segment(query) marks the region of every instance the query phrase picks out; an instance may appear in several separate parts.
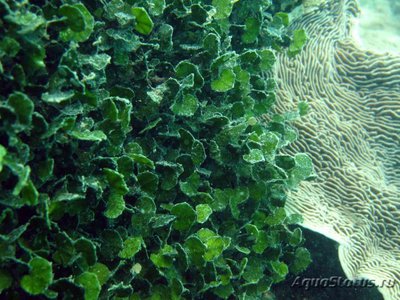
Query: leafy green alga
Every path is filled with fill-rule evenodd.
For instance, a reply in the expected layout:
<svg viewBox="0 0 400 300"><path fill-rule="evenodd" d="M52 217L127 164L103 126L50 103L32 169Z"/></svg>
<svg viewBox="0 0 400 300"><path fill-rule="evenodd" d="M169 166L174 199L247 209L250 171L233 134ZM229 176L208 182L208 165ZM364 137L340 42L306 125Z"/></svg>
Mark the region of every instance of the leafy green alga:
<svg viewBox="0 0 400 300"><path fill-rule="evenodd" d="M154 25L150 17L145 9L141 7L133 7L131 10L132 15L134 16L136 21L135 30L142 34L146 35L150 34L152 30Z"/></svg>
<svg viewBox="0 0 400 300"><path fill-rule="evenodd" d="M24 275L21 280L21 287L27 292L32 295L43 294L52 281L53 278L52 267L50 262L40 257L35 257L29 261L30 273L29 275Z"/></svg>
<svg viewBox="0 0 400 300"><path fill-rule="evenodd" d="M308 103L300 102L296 110L277 115L272 113L275 97L275 81L272 70L278 53L288 49L290 55L300 52L307 38L302 30L288 31L290 8L299 1L285 1L285 6L273 1L227 0L197 1L168 0L132 1L47 1L41 6L34 1L0 1L0 290L2 298L37 297L49 299L257 299L270 290L271 285L306 269L311 260L309 252L303 247L304 239L301 229L293 225L302 221L300 215L287 215L284 206L288 189L294 189L304 180L311 180L314 175L311 161L306 154L282 155L284 148L298 138L291 124L309 111Z"/></svg>

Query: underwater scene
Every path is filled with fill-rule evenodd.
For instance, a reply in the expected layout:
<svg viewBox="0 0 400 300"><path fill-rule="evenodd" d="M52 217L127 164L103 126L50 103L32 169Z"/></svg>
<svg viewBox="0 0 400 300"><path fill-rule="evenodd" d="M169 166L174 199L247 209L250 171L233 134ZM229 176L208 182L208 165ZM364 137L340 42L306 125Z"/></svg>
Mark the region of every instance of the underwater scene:
<svg viewBox="0 0 400 300"><path fill-rule="evenodd" d="M147 300L226 300L400 300L400 21L400 0L0 0L0 299Z"/></svg>

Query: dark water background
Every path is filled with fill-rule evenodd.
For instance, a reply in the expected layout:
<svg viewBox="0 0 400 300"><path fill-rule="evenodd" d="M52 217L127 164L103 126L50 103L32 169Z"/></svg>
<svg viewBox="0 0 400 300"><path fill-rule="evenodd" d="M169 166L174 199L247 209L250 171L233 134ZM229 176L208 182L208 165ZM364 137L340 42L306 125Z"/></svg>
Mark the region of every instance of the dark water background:
<svg viewBox="0 0 400 300"><path fill-rule="evenodd" d="M376 288L358 287L344 287L318 288L312 287L308 290L302 287L290 287L296 276L289 276L287 280L272 287L273 292L276 294L276 300L383 300L382 296ZM303 228L303 234L306 239L305 246L311 253L313 261L307 270L300 275L300 277L319 277L328 278L332 276L339 276L346 278L341 267L338 256L338 244L335 242L319 234Z"/></svg>

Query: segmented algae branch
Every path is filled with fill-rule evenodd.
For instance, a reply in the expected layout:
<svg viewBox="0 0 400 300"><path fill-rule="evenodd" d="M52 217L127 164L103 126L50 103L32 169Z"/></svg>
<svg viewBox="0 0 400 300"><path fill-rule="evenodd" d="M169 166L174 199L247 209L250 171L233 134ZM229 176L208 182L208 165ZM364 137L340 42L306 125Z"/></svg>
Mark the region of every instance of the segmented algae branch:
<svg viewBox="0 0 400 300"><path fill-rule="evenodd" d="M264 78L275 62L275 53L288 50L293 56L301 49L305 36L301 29L293 35L285 30L289 24L287 12L299 1L241 0L192 1L188 0L18 1L0 0L0 290L1 298L79 299L255 299L289 274L302 272L310 262L309 252L304 248L301 230L292 224L299 223L300 215L286 215L284 208L287 186L292 188L312 174L310 160L305 154L279 155L279 151L296 140L296 132L288 124L308 109L303 102L298 111L273 116L268 124L262 125L256 120L263 114L268 114L275 101L274 77Z"/></svg>

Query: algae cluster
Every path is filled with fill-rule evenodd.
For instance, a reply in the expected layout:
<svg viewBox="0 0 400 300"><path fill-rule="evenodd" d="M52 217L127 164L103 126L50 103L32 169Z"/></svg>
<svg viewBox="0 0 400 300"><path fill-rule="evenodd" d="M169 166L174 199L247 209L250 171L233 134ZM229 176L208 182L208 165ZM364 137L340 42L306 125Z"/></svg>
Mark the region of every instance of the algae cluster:
<svg viewBox="0 0 400 300"><path fill-rule="evenodd" d="M306 112L306 103L288 114L276 115L266 126L256 122L259 116L269 112L275 100L274 79L263 76L273 67L276 53L288 47L291 55L299 52L305 40L304 32L287 33L288 13L299 1L243 0L239 1L153 0L66 1L52 0L12 1L0 0L0 296L10 299L162 299L257 299L275 283L284 280L289 272L300 273L310 262L309 252L304 248L301 230L290 225L299 222L299 215L287 216L283 208L288 187L294 188L312 173L311 161L305 154L279 155L279 151L298 138L289 123Z"/></svg>

